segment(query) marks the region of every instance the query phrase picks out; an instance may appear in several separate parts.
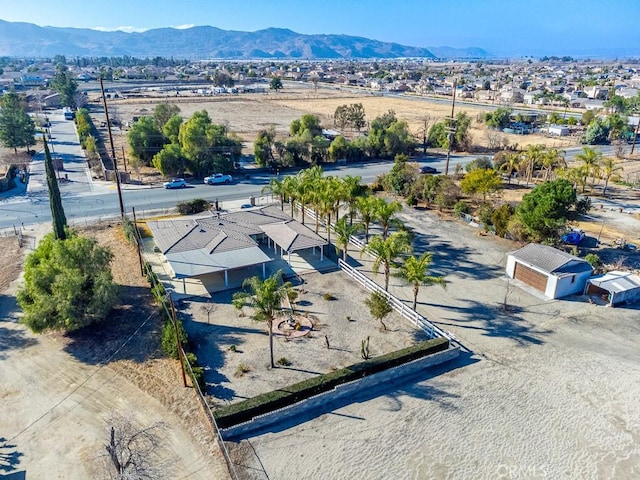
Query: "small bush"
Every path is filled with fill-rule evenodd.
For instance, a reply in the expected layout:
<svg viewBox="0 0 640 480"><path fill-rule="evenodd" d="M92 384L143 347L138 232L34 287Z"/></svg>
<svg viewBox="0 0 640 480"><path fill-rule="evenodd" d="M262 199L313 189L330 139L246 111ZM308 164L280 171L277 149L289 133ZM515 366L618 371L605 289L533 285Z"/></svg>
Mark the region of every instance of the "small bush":
<svg viewBox="0 0 640 480"><path fill-rule="evenodd" d="M279 359L276 363L281 366L290 366L291 364L291 362L285 357L283 357Z"/></svg>
<svg viewBox="0 0 640 480"><path fill-rule="evenodd" d="M237 352L237 348L236 345L232 345L229 347L229 351L233 352Z"/></svg>
<svg viewBox="0 0 640 480"><path fill-rule="evenodd" d="M240 363L236 368L234 375L236 377L241 377L246 373L250 372L252 370L251 369L248 365L244 363Z"/></svg>
<svg viewBox="0 0 640 480"><path fill-rule="evenodd" d="M167 319L163 324L162 329L162 333L161 344L163 352L169 357L174 359L178 359L178 351L176 345L176 337L175 328L172 321ZM178 334L183 347L187 345L187 335L181 321L177 321L178 329Z"/></svg>
<svg viewBox="0 0 640 480"><path fill-rule="evenodd" d="M591 266L593 269L597 271L602 265L601 259L598 255L593 253L588 253L584 258Z"/></svg>
<svg viewBox="0 0 640 480"><path fill-rule="evenodd" d="M333 294L329 293L325 293L323 296L324 300L328 301L332 301L336 300L336 298Z"/></svg>
<svg viewBox="0 0 640 480"><path fill-rule="evenodd" d="M455 215L459 217L460 217L464 214L468 214L470 210L470 209L469 205L465 202L461 201L458 201L454 206L453 210Z"/></svg>
<svg viewBox="0 0 640 480"><path fill-rule="evenodd" d="M177 206L178 212L182 215L190 215L200 213L206 210L210 207L210 203L206 200L202 199L194 199L192 200L178 203Z"/></svg>
<svg viewBox="0 0 640 480"><path fill-rule="evenodd" d="M190 352L186 352L186 359L189 364L192 374L192 380L199 385L201 389L205 387L204 375L204 371L203 367L199 365L197 359L196 355Z"/></svg>

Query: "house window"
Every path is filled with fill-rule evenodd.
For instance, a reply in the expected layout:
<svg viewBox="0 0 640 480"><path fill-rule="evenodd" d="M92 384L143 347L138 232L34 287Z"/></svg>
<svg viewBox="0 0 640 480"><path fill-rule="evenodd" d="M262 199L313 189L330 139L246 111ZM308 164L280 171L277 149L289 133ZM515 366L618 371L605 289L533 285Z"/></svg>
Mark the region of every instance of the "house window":
<svg viewBox="0 0 640 480"><path fill-rule="evenodd" d="M575 283L575 275L571 277L571 282L572 284Z"/></svg>

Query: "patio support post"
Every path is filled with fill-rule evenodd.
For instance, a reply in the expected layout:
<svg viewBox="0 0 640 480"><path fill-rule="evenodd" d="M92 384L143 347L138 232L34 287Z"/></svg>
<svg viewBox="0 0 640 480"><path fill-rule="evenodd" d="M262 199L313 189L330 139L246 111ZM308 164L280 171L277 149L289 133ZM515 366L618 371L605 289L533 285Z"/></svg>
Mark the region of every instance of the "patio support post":
<svg viewBox="0 0 640 480"><path fill-rule="evenodd" d="M185 294L187 293L186 288L186 279L184 278L182 279L183 289L183 293Z"/></svg>
<svg viewBox="0 0 640 480"><path fill-rule="evenodd" d="M224 270L225 283L225 287L228 287L228 270Z"/></svg>
<svg viewBox="0 0 640 480"><path fill-rule="evenodd" d="M262 263L262 271L263 279L266 279L266 263Z"/></svg>
<svg viewBox="0 0 640 480"><path fill-rule="evenodd" d="M290 251L286 252L288 253L288 262L289 266L291 266L291 262L290 255L291 255Z"/></svg>
<svg viewBox="0 0 640 480"><path fill-rule="evenodd" d="M322 261L324 260L323 253L323 246L321 246L323 245L319 246L320 252L320 260Z"/></svg>

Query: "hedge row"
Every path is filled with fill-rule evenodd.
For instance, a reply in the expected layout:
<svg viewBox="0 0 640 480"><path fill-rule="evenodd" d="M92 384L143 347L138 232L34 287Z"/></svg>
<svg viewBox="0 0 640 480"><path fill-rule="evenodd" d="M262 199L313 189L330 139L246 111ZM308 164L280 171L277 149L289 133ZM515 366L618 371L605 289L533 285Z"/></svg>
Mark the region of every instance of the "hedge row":
<svg viewBox="0 0 640 480"><path fill-rule="evenodd" d="M279 389L215 410L214 415L219 428L228 428L251 420L255 417L264 414L289 406L301 401L331 390L338 386L412 361L445 350L450 346L447 338L436 338L378 357L362 362Z"/></svg>

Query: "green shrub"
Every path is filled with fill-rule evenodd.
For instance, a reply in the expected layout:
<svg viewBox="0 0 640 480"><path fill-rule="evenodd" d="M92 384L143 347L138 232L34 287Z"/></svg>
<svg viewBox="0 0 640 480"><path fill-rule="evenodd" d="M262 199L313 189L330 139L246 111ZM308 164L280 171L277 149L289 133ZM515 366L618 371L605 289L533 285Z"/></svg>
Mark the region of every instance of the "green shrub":
<svg viewBox="0 0 640 480"><path fill-rule="evenodd" d="M192 200L178 203L177 206L178 212L182 215L190 215L200 213L206 210L210 207L210 203L206 200L202 199L194 199Z"/></svg>
<svg viewBox="0 0 640 480"><path fill-rule="evenodd" d="M252 370L251 369L248 365L244 363L240 363L236 368L234 375L236 377L241 377L246 373L250 372Z"/></svg>
<svg viewBox="0 0 640 480"><path fill-rule="evenodd" d="M485 228L493 225L492 217L495 211L492 205L487 203L483 203L478 210L478 217L481 222L485 227Z"/></svg>
<svg viewBox="0 0 640 480"><path fill-rule="evenodd" d="M496 235L503 237L508 233L509 223L515 212L514 207L507 203L502 205L493 212L491 219L493 225L496 231Z"/></svg>
<svg viewBox="0 0 640 480"><path fill-rule="evenodd" d="M455 215L459 217L460 217L464 214L468 214L470 210L470 209L469 205L465 202L461 201L458 201L454 206L453 210Z"/></svg>
<svg viewBox="0 0 640 480"><path fill-rule="evenodd" d="M136 226L129 218L125 216L122 223L123 231L126 239L132 244L136 245Z"/></svg>
<svg viewBox="0 0 640 480"><path fill-rule="evenodd" d="M174 359L178 359L178 351L176 345L176 337L175 328L171 320L167 319L163 324L162 329L162 333L161 344L163 352L169 357ZM177 320L179 338L183 347L187 345L187 335L181 321Z"/></svg>
<svg viewBox="0 0 640 480"><path fill-rule="evenodd" d="M281 357L276 363L281 366L290 366L291 364L291 362L285 357Z"/></svg>
<svg viewBox="0 0 640 480"><path fill-rule="evenodd" d="M186 359L189 364L192 374L193 372L192 378L193 382L198 384L202 390L205 386L204 375L204 371L203 367L198 364L197 357L196 355L190 352L186 352Z"/></svg>
<svg viewBox="0 0 640 480"><path fill-rule="evenodd" d="M600 257L596 254L592 253L588 253L584 258L591 266L594 270L597 270L602 264Z"/></svg>
<svg viewBox="0 0 640 480"><path fill-rule="evenodd" d="M336 297L332 294L330 293L326 293L323 295L323 299L327 301L332 301L336 300Z"/></svg>
<svg viewBox="0 0 640 480"><path fill-rule="evenodd" d="M256 416L274 411L319 394L333 389L339 385L377 373L447 349L450 342L445 338L437 338L378 357L340 369L270 392L218 409L214 413L219 428L227 428L250 420Z"/></svg>

